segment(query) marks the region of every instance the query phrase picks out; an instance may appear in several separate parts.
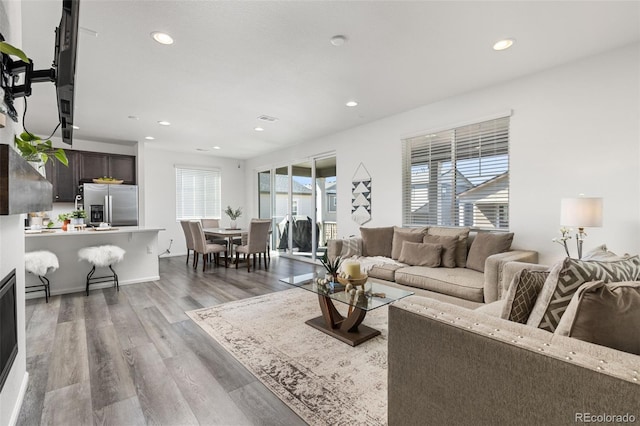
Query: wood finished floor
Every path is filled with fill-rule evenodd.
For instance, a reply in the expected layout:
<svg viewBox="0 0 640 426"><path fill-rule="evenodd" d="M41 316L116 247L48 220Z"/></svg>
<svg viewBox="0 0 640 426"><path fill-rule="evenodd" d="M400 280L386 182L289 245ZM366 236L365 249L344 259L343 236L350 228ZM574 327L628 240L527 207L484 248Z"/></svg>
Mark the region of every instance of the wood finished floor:
<svg viewBox="0 0 640 426"><path fill-rule="evenodd" d="M277 280L288 275L308 273L314 269L312 265L283 258L273 257L269 270L259 269L248 274L245 268L209 268L204 272L185 265L185 256L160 259L160 281L121 286L119 293L114 289L92 290L89 296L79 293L52 297L47 305L44 298L26 301L26 320L27 370L31 376L17 425L139 425L148 424L171 425L305 425L303 421L216 342L187 317L186 311L292 288Z"/></svg>

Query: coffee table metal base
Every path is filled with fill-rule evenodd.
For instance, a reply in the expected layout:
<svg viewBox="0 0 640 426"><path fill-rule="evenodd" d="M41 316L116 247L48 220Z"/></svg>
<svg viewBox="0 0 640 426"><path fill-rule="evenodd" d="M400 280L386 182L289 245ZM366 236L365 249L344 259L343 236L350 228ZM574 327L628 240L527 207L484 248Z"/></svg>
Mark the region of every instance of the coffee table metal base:
<svg viewBox="0 0 640 426"><path fill-rule="evenodd" d="M352 309L346 318L339 313L333 304L331 298L322 295L318 295L320 307L323 315L306 321L305 323L319 330L352 346L356 346L376 336L381 334L380 331L361 324L366 314L366 310L363 310L356 307Z"/></svg>

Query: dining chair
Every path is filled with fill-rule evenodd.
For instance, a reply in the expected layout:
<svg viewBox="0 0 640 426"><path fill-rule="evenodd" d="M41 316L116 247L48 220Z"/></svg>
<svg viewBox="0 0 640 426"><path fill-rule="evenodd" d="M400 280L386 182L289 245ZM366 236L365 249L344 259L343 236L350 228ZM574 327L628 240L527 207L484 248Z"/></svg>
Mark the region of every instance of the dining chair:
<svg viewBox="0 0 640 426"><path fill-rule="evenodd" d="M251 255L253 255L253 262L255 268L256 260L256 254L260 255L265 254L265 269L268 269L268 265L266 259L267 240L271 226L271 219L252 219L249 225L249 229L247 235L246 243L237 247L235 251L236 253L236 269L238 268L239 258L239 254L241 253L246 257L248 273L251 271Z"/></svg>
<svg viewBox="0 0 640 426"><path fill-rule="evenodd" d="M204 218L200 220L203 228L220 228L220 219L206 219ZM210 243L223 245L228 246L228 240L224 238L212 237L210 236L207 238Z"/></svg>
<svg viewBox="0 0 640 426"><path fill-rule="evenodd" d="M228 267L227 245L225 245L208 243L205 236L202 225L200 221L193 221L188 223L193 237L195 257L194 265L194 269L197 268L198 262L198 254L202 254L203 262L203 270L204 272L208 260L212 253L214 256L214 264L219 264L219 254L224 251L225 255L225 267Z"/></svg>
<svg viewBox="0 0 640 426"><path fill-rule="evenodd" d="M181 220L180 222L184 233L187 249L187 255L186 264L188 264L189 256L191 250L194 250L194 242L191 230L189 225L190 221L188 220ZM195 251L194 253L194 265L195 263Z"/></svg>

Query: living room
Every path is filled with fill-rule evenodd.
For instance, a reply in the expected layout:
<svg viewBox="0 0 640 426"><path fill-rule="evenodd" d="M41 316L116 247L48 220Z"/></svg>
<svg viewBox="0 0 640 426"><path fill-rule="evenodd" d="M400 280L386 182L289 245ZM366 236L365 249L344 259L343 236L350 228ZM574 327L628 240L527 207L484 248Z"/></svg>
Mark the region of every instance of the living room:
<svg viewBox="0 0 640 426"><path fill-rule="evenodd" d="M580 15L593 21L576 23L576 33L566 30L564 39L544 39L549 43L563 46L546 54L540 44L536 53L519 53L533 38L545 35L544 24L536 34L521 35L512 24L497 33L517 39L510 51L493 52L496 61L483 68L487 79L443 93L429 83L431 70L424 70L424 84L437 94L427 96L427 103L417 97L394 111L381 114L366 105L377 97L374 90L358 95L359 107L344 108L349 120L332 113L341 124L328 132L318 131L296 143L281 145L270 136L255 145L269 148L254 155L245 153L232 156L224 152L200 152L159 148L137 135L135 144L92 139L82 126L75 134L73 149L137 155L141 223L166 229L158 235L158 255L173 242L171 256L185 256L186 250L180 224L176 222L172 201L175 164L219 168L222 178L222 205L242 206L244 213L239 223L246 227L250 218L258 216L258 171L311 158L330 151L337 159L337 209L338 237L360 235L359 224L351 220L351 179L360 164L364 164L371 177L371 219L364 227L402 226L403 139L503 116L509 116L509 231L514 233L512 247L538 251L540 264L550 265L564 257L562 248L550 240L559 236L561 199L581 195L601 197L604 203L603 226L587 229L586 250L604 243L615 253L640 254L640 79L638 2L575 2L574 6L589 3L595 8ZM27 25L20 25L20 2L2 1L4 36L11 41L19 40ZM2 272L20 261L15 247L15 221L2 217ZM13 381L2 394L2 423L8 423L21 385ZM403 79L403 64L383 64L385 71L377 84ZM567 18L564 8L547 23L557 37ZM346 45L330 46L330 32L322 40L333 49L344 49L359 41L345 28ZM424 49L396 48L406 55L426 55ZM38 87L34 87L31 109L37 110ZM9 129L3 129L2 144L12 140ZM503 79L498 71L504 67L514 72ZM129 111L123 108L118 120L128 120ZM16 368L26 370L23 353ZM463 76L475 67L475 56L464 72ZM410 82L422 94L421 82ZM45 134L45 126L34 127L34 131ZM491 46L477 43L477 48L491 50ZM256 110L255 117L270 111ZM282 116L277 126L287 125ZM52 91L43 96L56 99ZM495 69L497 78L487 76ZM265 125L265 135L273 129ZM310 130L323 126L316 123Z"/></svg>

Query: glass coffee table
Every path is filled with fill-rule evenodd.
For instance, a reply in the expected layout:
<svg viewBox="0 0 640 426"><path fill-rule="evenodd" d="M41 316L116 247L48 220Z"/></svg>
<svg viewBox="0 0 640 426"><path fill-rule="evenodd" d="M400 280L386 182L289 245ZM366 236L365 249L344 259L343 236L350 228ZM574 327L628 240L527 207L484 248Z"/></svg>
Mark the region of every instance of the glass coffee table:
<svg viewBox="0 0 640 426"><path fill-rule="evenodd" d="M315 279L320 276L317 272L280 279L281 281L293 286L298 287L317 294L322 315L304 322L319 330L352 346L356 346L380 334L380 331L362 324L367 312L389 304L395 301L414 294L415 293L386 285L375 279L371 278L364 284L363 293L355 295L345 291L345 286L338 283L330 283L326 285L318 284ZM348 306L348 313L346 317L339 313L334 304L335 301ZM355 289L363 288L356 285Z"/></svg>

